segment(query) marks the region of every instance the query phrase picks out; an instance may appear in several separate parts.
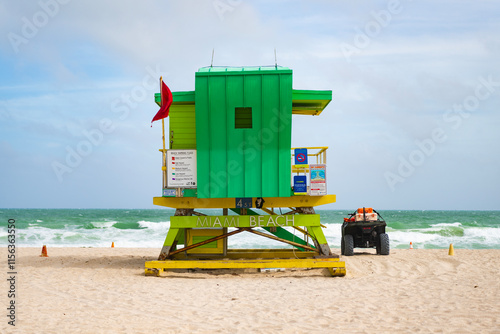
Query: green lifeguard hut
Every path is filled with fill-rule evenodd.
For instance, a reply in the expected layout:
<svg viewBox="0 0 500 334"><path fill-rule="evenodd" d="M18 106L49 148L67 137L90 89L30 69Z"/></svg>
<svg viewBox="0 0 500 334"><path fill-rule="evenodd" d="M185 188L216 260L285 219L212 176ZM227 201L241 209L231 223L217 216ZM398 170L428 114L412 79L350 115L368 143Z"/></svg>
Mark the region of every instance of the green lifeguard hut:
<svg viewBox="0 0 500 334"><path fill-rule="evenodd" d="M319 115L332 99L332 91L293 90L292 85L292 70L284 67L209 67L198 69L195 80L195 91L174 92L169 118L168 149L163 135L163 196L154 198L153 204L177 209L174 216L170 218L171 224L158 260L146 262L146 274L159 274L162 270L187 268L328 268L333 276L345 276L345 265L330 249L323 233L320 217L314 210L315 206L335 202L335 195L326 194L326 147L291 148L292 114ZM253 233L288 245L288 249L228 249L227 238L242 232ZM196 209L222 209L219 215L205 215ZM161 104L160 94L155 94L156 103Z"/></svg>

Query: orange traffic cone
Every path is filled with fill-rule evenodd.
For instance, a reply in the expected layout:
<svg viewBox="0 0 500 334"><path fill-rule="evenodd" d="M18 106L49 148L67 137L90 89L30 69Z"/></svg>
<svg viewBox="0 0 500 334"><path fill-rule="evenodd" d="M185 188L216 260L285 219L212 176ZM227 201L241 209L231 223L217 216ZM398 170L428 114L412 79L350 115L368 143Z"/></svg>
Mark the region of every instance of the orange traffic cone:
<svg viewBox="0 0 500 334"><path fill-rule="evenodd" d="M46 245L43 245L42 250L40 257L48 257Z"/></svg>
<svg viewBox="0 0 500 334"><path fill-rule="evenodd" d="M112 248L114 248L114 242L112 242L111 247Z"/></svg>
<svg viewBox="0 0 500 334"><path fill-rule="evenodd" d="M447 255L454 256L454 251L453 244L450 244L449 249L449 254Z"/></svg>
<svg viewBox="0 0 500 334"><path fill-rule="evenodd" d="M413 249L413 245L411 241L410 243L410 245L409 249Z"/></svg>

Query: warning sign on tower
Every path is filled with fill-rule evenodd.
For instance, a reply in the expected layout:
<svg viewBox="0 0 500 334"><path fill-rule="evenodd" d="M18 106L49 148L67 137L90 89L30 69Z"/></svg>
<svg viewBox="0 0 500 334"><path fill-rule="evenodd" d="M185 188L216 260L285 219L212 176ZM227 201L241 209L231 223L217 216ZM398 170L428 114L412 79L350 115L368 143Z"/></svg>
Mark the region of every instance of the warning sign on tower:
<svg viewBox="0 0 500 334"><path fill-rule="evenodd" d="M326 182L326 165L322 164L315 164L310 166L310 196L320 196L327 195Z"/></svg>
<svg viewBox="0 0 500 334"><path fill-rule="evenodd" d="M197 182L196 155L196 150L167 150L166 162L167 166L167 188L197 188Z"/></svg>

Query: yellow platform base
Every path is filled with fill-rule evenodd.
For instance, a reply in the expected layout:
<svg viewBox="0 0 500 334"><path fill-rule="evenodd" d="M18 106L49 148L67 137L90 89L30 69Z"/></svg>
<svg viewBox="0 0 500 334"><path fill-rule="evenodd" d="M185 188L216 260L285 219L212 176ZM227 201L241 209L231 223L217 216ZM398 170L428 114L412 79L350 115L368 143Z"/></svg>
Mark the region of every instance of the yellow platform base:
<svg viewBox="0 0 500 334"><path fill-rule="evenodd" d="M153 197L153 204L155 205L173 208L192 209L215 208L233 208L237 207L235 198L207 198L185 197ZM336 195L313 196L309 196L276 197L265 197L265 205L267 208L306 207L313 207L336 202ZM251 203L255 203L256 198L253 198Z"/></svg>
<svg viewBox="0 0 500 334"><path fill-rule="evenodd" d="M170 269L227 269L266 268L328 268L332 276L345 276L346 272L345 267L345 262L341 261L335 257L329 258L295 259L251 259L195 260L177 260L155 261L149 261L145 263L145 272L146 276L159 276L162 271Z"/></svg>

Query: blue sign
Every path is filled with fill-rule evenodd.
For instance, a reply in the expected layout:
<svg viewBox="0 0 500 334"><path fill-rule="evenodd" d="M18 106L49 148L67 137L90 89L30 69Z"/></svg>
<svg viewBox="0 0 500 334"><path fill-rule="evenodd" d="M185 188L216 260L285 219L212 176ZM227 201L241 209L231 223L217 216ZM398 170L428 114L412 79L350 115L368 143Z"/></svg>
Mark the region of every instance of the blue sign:
<svg viewBox="0 0 500 334"><path fill-rule="evenodd" d="M252 208L252 199L251 197L249 198L235 198L235 208Z"/></svg>
<svg viewBox="0 0 500 334"><path fill-rule="evenodd" d="M297 148L294 153L295 157L295 163L296 165L300 165L302 164L307 165L308 163L307 149L305 148Z"/></svg>
<svg viewBox="0 0 500 334"><path fill-rule="evenodd" d="M297 175L295 176L294 177L294 193L297 194L307 194L307 177L304 175Z"/></svg>
<svg viewBox="0 0 500 334"><path fill-rule="evenodd" d="M163 191L163 197L176 197L176 189L170 189L164 188Z"/></svg>

